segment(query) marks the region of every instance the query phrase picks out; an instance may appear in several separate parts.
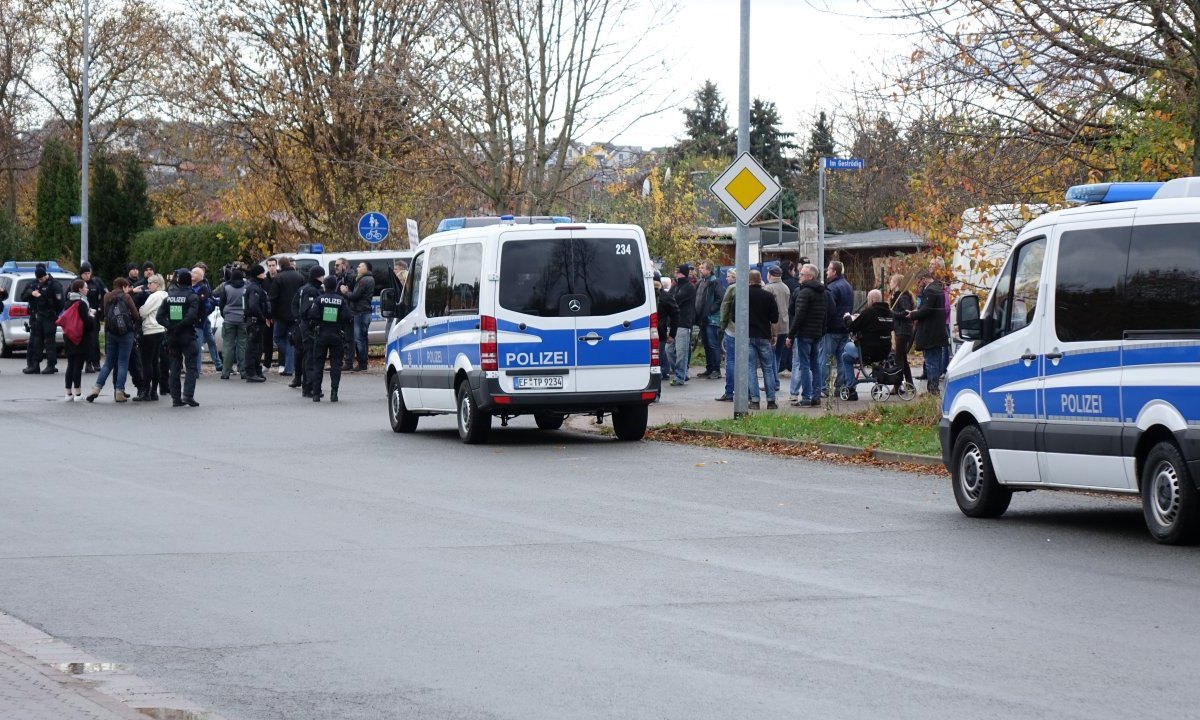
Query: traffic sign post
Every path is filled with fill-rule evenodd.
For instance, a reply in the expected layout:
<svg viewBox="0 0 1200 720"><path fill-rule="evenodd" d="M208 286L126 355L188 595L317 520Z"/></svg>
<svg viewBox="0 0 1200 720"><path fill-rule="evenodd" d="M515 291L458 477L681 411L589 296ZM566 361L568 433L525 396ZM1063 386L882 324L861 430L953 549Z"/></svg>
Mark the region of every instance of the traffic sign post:
<svg viewBox="0 0 1200 720"><path fill-rule="evenodd" d="M825 236L825 217L826 171L858 171L865 168L865 160L861 158L847 158L823 157L819 159L818 180L818 246L817 253L819 277L824 277L823 273L826 266L824 254Z"/></svg>
<svg viewBox="0 0 1200 720"><path fill-rule="evenodd" d="M389 236L390 228L387 217L380 212L367 212L360 219L358 223L358 235L365 241L371 244L379 244Z"/></svg>
<svg viewBox="0 0 1200 720"><path fill-rule="evenodd" d="M410 218L406 219L406 225L410 249L414 249L419 245L420 240L417 221Z"/></svg>
<svg viewBox="0 0 1200 720"><path fill-rule="evenodd" d="M781 187L771 175L747 152L743 152L736 160L723 171L710 188L741 224L748 225L763 210L770 204L781 191Z"/></svg>

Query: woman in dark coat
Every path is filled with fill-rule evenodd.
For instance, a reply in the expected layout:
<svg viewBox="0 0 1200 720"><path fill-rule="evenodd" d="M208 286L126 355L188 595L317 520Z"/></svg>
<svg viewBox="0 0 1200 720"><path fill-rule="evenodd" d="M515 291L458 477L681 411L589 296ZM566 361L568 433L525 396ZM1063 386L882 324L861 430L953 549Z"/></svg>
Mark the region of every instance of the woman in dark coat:
<svg viewBox="0 0 1200 720"><path fill-rule="evenodd" d="M64 353L67 359L65 379L65 401L75 401L81 397L81 385L83 368L89 357L90 340L96 329L90 305L87 301L88 286L84 279L77 279L72 282L66 297L66 311L70 311L73 305L79 304L78 312L83 324L83 335L79 343L72 342L64 333Z"/></svg>
<svg viewBox="0 0 1200 720"><path fill-rule="evenodd" d="M945 303L942 284L927 270L921 270L916 277L922 288L919 297L917 310L909 313L908 317L916 323L914 334L914 347L923 352L928 393L938 394L939 382L946 368L942 367L944 348L948 347L949 340L945 323Z"/></svg>
<svg viewBox="0 0 1200 720"><path fill-rule="evenodd" d="M913 386L913 378L908 359L908 353L911 348L913 339L913 323L908 318L907 313L915 309L914 301L911 293L903 288L904 274L894 274L890 280L890 303L895 321L894 333L895 337L895 360L898 368L902 370L904 381ZM899 395L901 387L897 383L892 393Z"/></svg>

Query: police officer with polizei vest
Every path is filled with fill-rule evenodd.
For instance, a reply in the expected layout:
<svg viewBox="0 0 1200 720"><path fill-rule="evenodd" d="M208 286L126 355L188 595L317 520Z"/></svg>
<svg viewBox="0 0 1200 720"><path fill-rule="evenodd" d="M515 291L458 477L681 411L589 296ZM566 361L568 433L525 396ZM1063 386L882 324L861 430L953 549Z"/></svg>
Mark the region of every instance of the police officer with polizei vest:
<svg viewBox="0 0 1200 720"><path fill-rule="evenodd" d="M296 325L293 332L292 345L295 358L295 376L288 387L294 388L301 387L303 397L312 397L314 370L315 325L307 317L308 310L322 291L322 280L325 275L324 269L318 265L309 270L308 281L297 291L293 305L293 315L296 319Z"/></svg>
<svg viewBox="0 0 1200 720"><path fill-rule="evenodd" d="M52 374L57 372L56 320L64 308L64 300L62 288L48 273L44 264L38 263L35 268L36 282L27 284L20 299L29 305L29 324L30 333L27 357L27 366L22 372L26 374ZM39 370L39 367L43 353L47 359L46 368Z"/></svg>
<svg viewBox="0 0 1200 720"><path fill-rule="evenodd" d="M338 278L330 276L324 279L324 292L317 297L307 312L308 319L315 327L317 331L314 348L312 400L318 403L323 396L321 390L326 359L330 359L331 402L338 402L338 390L342 373L343 352L346 333L350 329L353 318L347 298L337 292Z"/></svg>
<svg viewBox="0 0 1200 720"><path fill-rule="evenodd" d="M191 287L191 271L182 267L175 271L175 285L164 299L156 315L157 322L166 329L166 343L170 360L169 385L174 407L190 406L196 407L200 404L194 400L194 392L199 370L199 359L195 331L200 315L200 300ZM181 384L181 374L186 366L186 377Z"/></svg>

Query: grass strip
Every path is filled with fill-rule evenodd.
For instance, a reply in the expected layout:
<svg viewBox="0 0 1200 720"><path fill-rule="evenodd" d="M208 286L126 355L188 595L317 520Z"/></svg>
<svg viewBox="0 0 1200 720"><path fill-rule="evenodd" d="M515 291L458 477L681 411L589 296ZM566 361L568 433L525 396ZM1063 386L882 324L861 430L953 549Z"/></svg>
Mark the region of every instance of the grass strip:
<svg viewBox="0 0 1200 720"><path fill-rule="evenodd" d="M826 414L812 415L796 412L759 411L739 419L722 419L682 422L665 427L693 428L782 438L807 442L834 444L939 457L941 452L937 434L937 423L940 417L940 403L937 397L923 396L911 402L904 402L896 399L883 403L872 403L867 409L848 415Z"/></svg>

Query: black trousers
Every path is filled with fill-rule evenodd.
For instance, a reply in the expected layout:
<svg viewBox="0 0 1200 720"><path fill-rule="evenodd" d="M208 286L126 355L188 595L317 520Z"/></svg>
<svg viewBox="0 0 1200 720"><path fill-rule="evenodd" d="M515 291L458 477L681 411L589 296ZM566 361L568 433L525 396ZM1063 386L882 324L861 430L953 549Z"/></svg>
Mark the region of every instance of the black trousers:
<svg viewBox="0 0 1200 720"><path fill-rule="evenodd" d="M291 384L306 388L310 387L307 381L307 357L312 351L312 344L306 340L308 334L298 322L294 327L290 340L292 344L294 359L294 376Z"/></svg>
<svg viewBox="0 0 1200 720"><path fill-rule="evenodd" d="M129 373L135 387L140 388L144 387L148 370L143 364L142 360L141 347L142 338L137 335L129 357Z"/></svg>
<svg viewBox="0 0 1200 720"><path fill-rule="evenodd" d="M101 356L99 342L99 325L97 322L96 329L86 335L85 340L86 348L86 362L98 367L101 362Z"/></svg>
<svg viewBox="0 0 1200 720"><path fill-rule="evenodd" d="M197 345L193 332L188 332L176 337L169 338L166 342L170 359L170 389L173 400L177 402L183 399L193 399L199 369Z"/></svg>
<svg viewBox="0 0 1200 720"><path fill-rule="evenodd" d="M30 334L27 356L27 367L37 368L45 355L47 368L55 368L57 364L56 327L55 322L57 318L53 313L40 313L29 320Z"/></svg>
<svg viewBox="0 0 1200 720"><path fill-rule="evenodd" d="M344 357L345 333L333 333L321 332L317 337L314 343L314 360L313 365L314 373L310 391L315 395L321 395L324 369L327 359L330 364L330 381L331 389L335 391L339 389L342 372L342 364Z"/></svg>
<svg viewBox="0 0 1200 720"><path fill-rule="evenodd" d="M137 385L142 394L147 395L160 391L165 392L167 387L160 385L160 376L158 371L160 367L159 353L163 342L164 332L148 335L143 335L139 340L140 355L143 367L146 371L142 384Z"/></svg>
<svg viewBox="0 0 1200 720"><path fill-rule="evenodd" d="M908 357L913 338L911 335L895 335L895 360L898 367L902 370L904 380L913 385L913 379Z"/></svg>
<svg viewBox="0 0 1200 720"><path fill-rule="evenodd" d="M263 367L270 368L274 362L275 349L273 339L273 328L268 328L260 324L260 341L256 358L258 362L257 366L260 374ZM282 361L278 364L283 365Z"/></svg>
<svg viewBox="0 0 1200 720"><path fill-rule="evenodd" d="M65 380L65 389L68 390L81 388L83 366L84 366L86 358L86 349L83 353L67 355L67 366Z"/></svg>
<svg viewBox="0 0 1200 720"><path fill-rule="evenodd" d="M263 367L262 363L264 350L264 324L260 321L252 320L247 322L246 328L247 332L246 353L246 367L242 369L244 377L251 377L262 375Z"/></svg>

